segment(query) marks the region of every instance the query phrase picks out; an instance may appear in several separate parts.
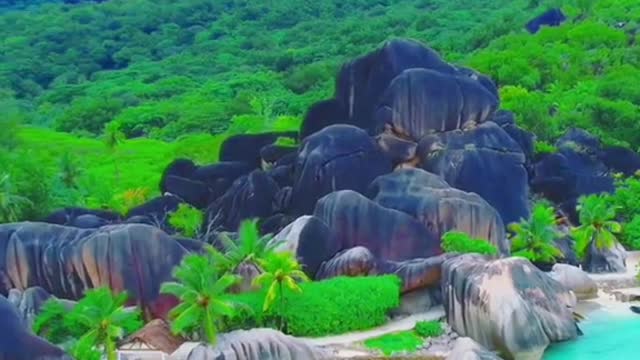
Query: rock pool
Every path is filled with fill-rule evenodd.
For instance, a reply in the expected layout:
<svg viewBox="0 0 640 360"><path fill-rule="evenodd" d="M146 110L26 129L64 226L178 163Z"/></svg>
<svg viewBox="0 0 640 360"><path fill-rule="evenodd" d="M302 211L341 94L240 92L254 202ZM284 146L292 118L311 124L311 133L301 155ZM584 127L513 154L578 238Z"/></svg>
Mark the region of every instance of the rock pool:
<svg viewBox="0 0 640 360"><path fill-rule="evenodd" d="M640 315L634 314L630 311L628 313L618 312L613 313L605 310L596 310L588 315L587 319L580 324L584 335L577 340L553 345L545 353L543 360L575 360L630 359L637 358L640 350Z"/></svg>

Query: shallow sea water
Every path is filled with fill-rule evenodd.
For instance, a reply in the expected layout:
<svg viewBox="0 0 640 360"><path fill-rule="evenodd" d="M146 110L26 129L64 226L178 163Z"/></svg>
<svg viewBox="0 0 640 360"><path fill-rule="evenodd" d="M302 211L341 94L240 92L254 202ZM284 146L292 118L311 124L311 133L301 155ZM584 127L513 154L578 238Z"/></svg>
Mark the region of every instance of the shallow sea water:
<svg viewBox="0 0 640 360"><path fill-rule="evenodd" d="M573 341L556 344L548 348L542 360L623 360L640 359L640 315L631 312L614 314L604 310L598 310L589 314L587 319L579 324L584 335Z"/></svg>

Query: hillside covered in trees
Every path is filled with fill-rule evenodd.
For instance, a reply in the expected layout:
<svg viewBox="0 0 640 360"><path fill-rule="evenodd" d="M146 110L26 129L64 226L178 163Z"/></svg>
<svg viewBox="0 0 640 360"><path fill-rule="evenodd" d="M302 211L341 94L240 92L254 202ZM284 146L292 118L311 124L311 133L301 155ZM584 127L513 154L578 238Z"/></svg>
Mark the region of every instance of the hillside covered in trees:
<svg viewBox="0 0 640 360"><path fill-rule="evenodd" d="M539 148L545 150L568 127L579 126L602 137L605 142L637 148L640 143L637 118L640 99L633 86L639 78L640 52L635 44L640 8L633 0L576 1L562 6L569 19L564 25L529 34L523 26L532 16L555 4L551 1L459 1L417 0L266 2L189 0L181 1L114 0L103 2L34 2L25 8L5 6L0 21L0 102L3 112L2 158L6 175L2 185L8 193L19 194L24 201L13 211L12 219L36 218L61 205L125 208L155 194L160 171L175 157L188 156L203 164L216 161L218 144L229 134L275 130L296 130L309 105L333 94L335 75L343 63L376 47L385 40L404 36L424 42L454 63L470 66L492 77L499 86L504 109L513 110L520 125L539 135Z"/></svg>

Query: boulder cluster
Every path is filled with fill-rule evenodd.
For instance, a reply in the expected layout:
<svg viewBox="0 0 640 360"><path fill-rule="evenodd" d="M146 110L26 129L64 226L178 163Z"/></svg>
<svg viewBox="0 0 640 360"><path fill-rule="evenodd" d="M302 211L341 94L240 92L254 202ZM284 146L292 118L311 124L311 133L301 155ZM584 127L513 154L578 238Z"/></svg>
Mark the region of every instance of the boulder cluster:
<svg viewBox="0 0 640 360"><path fill-rule="evenodd" d="M522 353L540 354L549 343L574 338L578 331L570 312L576 298L568 289L524 260L508 259L489 261L481 258L443 254L441 238L447 231L461 231L494 244L502 258L511 254L505 226L529 216L532 191L547 197L576 222L575 203L580 195L613 190L612 172L632 173L640 168L640 156L626 149L605 147L588 134L575 129L559 140L555 154L534 155L534 136L516 125L513 114L501 109L497 88L491 79L471 69L448 64L434 51L412 40L391 40L376 50L344 65L337 76L335 95L309 108L300 131L231 136L223 143L219 163L200 166L187 159L177 159L166 168L159 185L162 195L124 214L75 208L61 209L40 222L0 225L0 293L37 286L59 298L78 299L87 288L102 286L128 291L135 303L156 316L163 316L174 303L158 295L159 284L170 279L172 269L186 253L199 250L204 242L213 243L219 232L235 232L244 219L258 218L261 232L274 234L280 248L293 251L310 277L318 279L347 275L397 274L403 282L402 292L408 298L430 297L425 303L444 302L450 324L460 335L471 337L481 345L516 357ZM188 204L206 213L198 241L178 236L167 219L182 204ZM601 269L618 266L607 254L594 254L592 263ZM238 344L230 341L223 358L238 358ZM297 145L279 145L281 137L292 138ZM475 342L459 345L465 351L475 351ZM313 351L300 346L294 353L307 353L313 358ZM261 352L260 347L242 351ZM207 348L193 350L208 354ZM584 285L571 283L576 290ZM277 336L264 332L261 337Z"/></svg>

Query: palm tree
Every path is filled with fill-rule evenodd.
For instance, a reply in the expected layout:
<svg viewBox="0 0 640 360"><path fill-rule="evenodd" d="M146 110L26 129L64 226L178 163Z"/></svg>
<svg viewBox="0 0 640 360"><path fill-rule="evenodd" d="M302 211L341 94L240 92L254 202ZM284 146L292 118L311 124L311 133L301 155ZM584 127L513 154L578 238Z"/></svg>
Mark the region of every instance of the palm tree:
<svg viewBox="0 0 640 360"><path fill-rule="evenodd" d="M32 202L28 198L15 194L10 178L8 174L0 174L0 223L18 221L23 207L32 205Z"/></svg>
<svg viewBox="0 0 640 360"><path fill-rule="evenodd" d="M558 258L563 256L562 252L555 246L555 242L561 235L556 228L555 223L554 209L544 202L537 202L534 206L529 220L522 220L518 223L512 223L508 228L515 234L511 237L512 243L512 255L524 257L533 262L552 263Z"/></svg>
<svg viewBox="0 0 640 360"><path fill-rule="evenodd" d="M112 121L105 126L103 138L104 142L108 149L112 154L114 158L114 164L116 183L118 183L120 178L118 163L118 159L115 158L117 146L121 144L125 137L120 128L120 123Z"/></svg>
<svg viewBox="0 0 640 360"><path fill-rule="evenodd" d="M234 241L224 234L219 235L225 249L226 265L225 271L234 272L239 265L245 262L250 262L259 265L260 260L264 259L273 252L277 244L271 241L271 235L266 235L261 237L259 233L256 219L242 221L240 225L238 233L239 236L237 241Z"/></svg>
<svg viewBox="0 0 640 360"><path fill-rule="evenodd" d="M128 296L124 292L114 296L108 288L100 288L89 290L68 315L70 322L87 330L77 343L75 348L85 350L99 347L103 348L108 360L117 360L116 341L127 334L140 328L142 324L139 311L130 311L125 308Z"/></svg>
<svg viewBox="0 0 640 360"><path fill-rule="evenodd" d="M283 324L284 302L284 287L295 292L303 292L297 283L299 281L308 281L309 279L303 271L301 266L297 261L292 253L288 252L282 252L278 253L272 252L264 259L260 260L260 264L264 272L254 279L253 283L257 286L268 289L266 293L263 309L265 312L269 310L278 297L280 300L279 317L280 327L282 331Z"/></svg>
<svg viewBox="0 0 640 360"><path fill-rule="evenodd" d="M173 332L179 334L189 334L199 327L204 329L207 340L212 345L216 344L217 323L225 317L230 317L234 315L234 305L224 297L228 290L239 280L237 276L228 274L220 275L219 269L215 264L217 252L207 245L208 251L205 255L188 255L184 257L181 263L174 271L174 276L179 282L169 282L162 284L160 292L176 296L180 301L179 305L172 309L169 315Z"/></svg>
<svg viewBox="0 0 640 360"><path fill-rule="evenodd" d="M605 197L601 195L590 195L579 199L578 206L580 226L571 230L576 241L576 251L579 258L584 259L591 244L595 241L595 245L600 249L613 247L617 241L615 234L619 233L623 229L618 222L614 221L618 207L610 205Z"/></svg>

